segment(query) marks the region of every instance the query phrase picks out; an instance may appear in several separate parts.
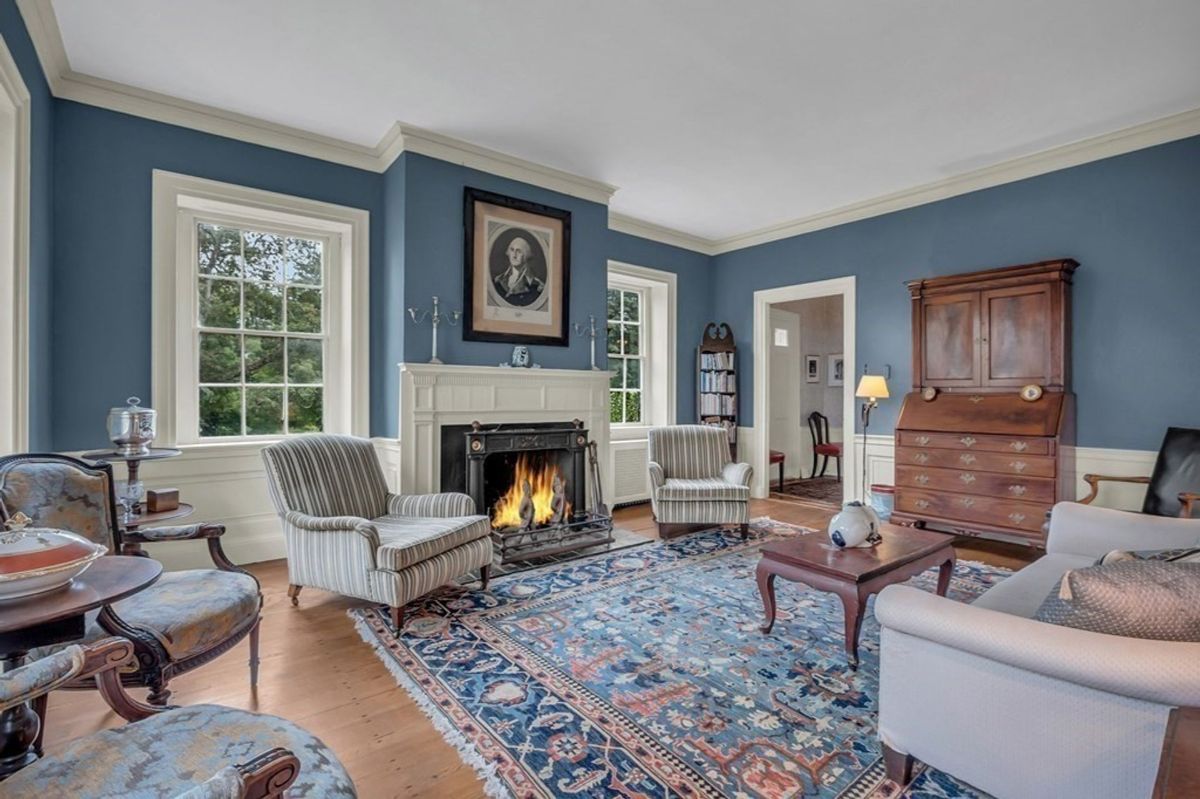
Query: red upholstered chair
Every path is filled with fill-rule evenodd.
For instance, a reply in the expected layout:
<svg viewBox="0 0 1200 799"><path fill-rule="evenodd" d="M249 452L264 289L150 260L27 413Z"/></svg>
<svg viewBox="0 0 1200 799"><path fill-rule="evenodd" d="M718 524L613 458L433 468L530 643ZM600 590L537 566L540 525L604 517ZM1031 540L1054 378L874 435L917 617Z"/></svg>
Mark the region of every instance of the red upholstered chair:
<svg viewBox="0 0 1200 799"><path fill-rule="evenodd" d="M814 411L808 415L808 423L813 442L813 462L810 477L824 477L830 456L835 458L835 464L837 479L841 480L840 468L842 453L842 444L830 441L829 423L828 418L819 412ZM819 455L822 459L819 474L817 468L817 459Z"/></svg>

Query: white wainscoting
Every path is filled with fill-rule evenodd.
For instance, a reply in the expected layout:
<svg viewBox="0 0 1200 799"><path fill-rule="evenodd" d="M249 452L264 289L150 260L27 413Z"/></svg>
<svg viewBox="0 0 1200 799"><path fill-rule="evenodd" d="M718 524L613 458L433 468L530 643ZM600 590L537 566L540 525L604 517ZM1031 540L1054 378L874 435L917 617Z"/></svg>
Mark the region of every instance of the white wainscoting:
<svg viewBox="0 0 1200 799"><path fill-rule="evenodd" d="M282 530L269 496L261 453L263 443L239 444L190 447L178 458L144 462L141 469L141 480L148 489L172 487L179 489L181 500L196 507L192 515L162 525L195 523L207 521L223 523L227 529L221 541L225 552L235 563L242 564L285 558L286 553ZM146 550L169 570L213 567L204 541L183 541L147 545ZM393 491L399 483L399 446L394 439L375 438L374 442L389 486ZM125 481L124 464L114 463L113 468L115 479ZM68 453L76 457L81 453Z"/></svg>
<svg viewBox="0 0 1200 799"><path fill-rule="evenodd" d="M1074 465L1076 496L1082 499L1090 490L1081 477L1087 473L1117 476L1150 476L1158 453L1153 451L1076 447L1074 459L1066 458L1067 469ZM867 483L894 484L894 437L890 435L868 435L866 442ZM1146 487L1131 484L1105 483L1094 505L1126 510L1140 510ZM756 453L752 449L756 440L749 428L744 427L739 430L739 461L756 463ZM856 474L846 474L847 498L862 496L860 489L863 475L856 470ZM768 497L769 490L766 480L769 476L755 473L752 483L752 495L756 497ZM851 440L861 458L863 435L857 434Z"/></svg>
<svg viewBox="0 0 1200 799"><path fill-rule="evenodd" d="M1089 473L1116 476L1150 476L1158 453L1152 451L1075 447L1073 459L1068 456L1065 460L1066 468L1074 467L1075 496L1080 499L1088 494L1089 489L1082 476ZM872 483L892 484L894 480L894 438L890 435L868 435L866 443L867 477L868 485ZM1103 484L1095 505L1126 510L1140 510L1145 492L1145 486L1117 483ZM852 475L853 496L860 496L861 474ZM862 450L863 436L858 434L855 445Z"/></svg>

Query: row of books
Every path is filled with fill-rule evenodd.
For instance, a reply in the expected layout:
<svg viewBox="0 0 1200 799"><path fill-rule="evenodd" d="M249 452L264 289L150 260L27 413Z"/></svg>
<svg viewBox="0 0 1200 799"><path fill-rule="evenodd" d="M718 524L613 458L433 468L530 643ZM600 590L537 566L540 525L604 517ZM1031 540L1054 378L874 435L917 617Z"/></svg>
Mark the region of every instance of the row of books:
<svg viewBox="0 0 1200 799"><path fill-rule="evenodd" d="M713 372L705 371L700 372L700 391L705 392L724 392L736 390L736 376L733 372L715 371Z"/></svg>
<svg viewBox="0 0 1200 799"><path fill-rule="evenodd" d="M699 411L701 415L714 415L731 416L736 415L736 396L729 394L700 393L700 407Z"/></svg>
<svg viewBox="0 0 1200 799"><path fill-rule="evenodd" d="M704 370L718 370L723 369L730 370L734 369L734 352L709 352L700 354L700 368Z"/></svg>
<svg viewBox="0 0 1200 799"><path fill-rule="evenodd" d="M726 430L729 442L736 443L736 422L727 419L723 420L718 417L708 417L701 419L703 423L713 426L722 427Z"/></svg>

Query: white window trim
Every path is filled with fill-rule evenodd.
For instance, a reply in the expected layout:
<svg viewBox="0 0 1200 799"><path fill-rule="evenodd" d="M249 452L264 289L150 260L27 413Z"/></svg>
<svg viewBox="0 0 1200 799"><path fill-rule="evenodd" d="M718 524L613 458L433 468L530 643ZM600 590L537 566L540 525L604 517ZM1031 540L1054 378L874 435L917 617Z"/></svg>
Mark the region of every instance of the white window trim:
<svg viewBox="0 0 1200 799"><path fill-rule="evenodd" d="M644 296L642 328L642 344L648 346L642 369L643 391L643 423L611 424L611 439L615 441L645 439L651 427L675 424L677 387L676 358L677 324L677 276L671 272L610 260L608 264L608 287L640 290Z"/></svg>
<svg viewBox="0 0 1200 799"><path fill-rule="evenodd" d="M0 317L0 408L0 454L27 451L29 444L29 282L31 97L5 42L0 38L0 144L0 166L6 176L0 201Z"/></svg>
<svg viewBox="0 0 1200 799"><path fill-rule="evenodd" d="M194 432L180 428L197 420L196 382L197 342L194 329L196 292L188 289L194 280L192 220L197 216L223 216L270 226L322 232L340 242L339 252L330 253L329 298L326 312L330 335L328 360L324 367L328 414L325 420L325 431L367 436L369 425L369 212L352 208L157 170L153 172L152 375L152 403L159 411L159 440L165 445L199 448L219 448L276 441L280 436L251 436L215 442L199 439Z"/></svg>

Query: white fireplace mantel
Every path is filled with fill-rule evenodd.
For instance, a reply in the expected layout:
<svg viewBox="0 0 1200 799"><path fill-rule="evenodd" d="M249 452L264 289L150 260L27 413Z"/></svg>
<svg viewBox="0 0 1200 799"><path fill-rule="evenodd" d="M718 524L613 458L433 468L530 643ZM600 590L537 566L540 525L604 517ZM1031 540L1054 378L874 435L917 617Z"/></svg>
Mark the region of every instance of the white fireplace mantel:
<svg viewBox="0 0 1200 799"><path fill-rule="evenodd" d="M400 363L399 403L400 486L403 493L427 493L440 491L441 427L479 421L485 424L582 420L598 447L601 475L608 475L610 429L608 399L610 375L607 371L515 368L418 363Z"/></svg>

